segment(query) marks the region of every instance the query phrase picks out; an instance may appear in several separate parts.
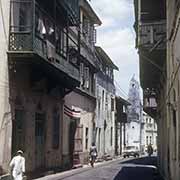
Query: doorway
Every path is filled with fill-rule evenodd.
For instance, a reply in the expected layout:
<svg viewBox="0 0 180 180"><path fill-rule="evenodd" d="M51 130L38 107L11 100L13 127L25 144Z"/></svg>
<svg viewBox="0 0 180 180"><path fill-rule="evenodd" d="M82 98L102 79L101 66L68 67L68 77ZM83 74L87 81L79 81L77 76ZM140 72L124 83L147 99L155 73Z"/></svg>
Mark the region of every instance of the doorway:
<svg viewBox="0 0 180 180"><path fill-rule="evenodd" d="M83 150L83 124L82 126L79 122L79 120L71 119L70 127L69 132L69 136L70 140L69 141L70 143L69 148L70 152L71 164L72 167L77 165L80 164L80 152L84 151Z"/></svg>
<svg viewBox="0 0 180 180"><path fill-rule="evenodd" d="M35 116L35 163L36 169L40 169L38 170L45 168L45 114L43 113L36 113Z"/></svg>
<svg viewBox="0 0 180 180"><path fill-rule="evenodd" d="M24 110L20 109L15 109L15 117L13 121L12 139L12 155L13 157L20 148L22 150L25 151L25 125Z"/></svg>

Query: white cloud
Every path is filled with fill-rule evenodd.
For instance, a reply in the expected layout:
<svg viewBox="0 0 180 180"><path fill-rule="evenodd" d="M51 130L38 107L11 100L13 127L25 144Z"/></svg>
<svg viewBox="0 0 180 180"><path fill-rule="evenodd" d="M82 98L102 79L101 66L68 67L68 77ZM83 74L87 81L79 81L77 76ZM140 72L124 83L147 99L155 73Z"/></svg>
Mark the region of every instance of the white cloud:
<svg viewBox="0 0 180 180"><path fill-rule="evenodd" d="M98 14L102 20L106 28L108 23L109 27L110 25L113 25L112 26L125 19L126 19L130 18L133 14L132 13L133 4L129 2L131 1L129 0L92 0L92 4L95 8L97 10ZM110 23L108 22L111 22L111 24Z"/></svg>
<svg viewBox="0 0 180 180"><path fill-rule="evenodd" d="M134 15L134 9L133 5L132 0L91 0L91 4L92 4L95 10L100 17L102 21L102 26L98 27L98 36L97 34L98 39L97 44L105 49L105 50L114 62L119 68L119 72L115 72L115 78L120 87L128 94L129 82L134 73L138 80L139 75L138 68L139 67L138 62L139 64L137 53L135 47L135 34L133 29ZM123 96L122 92L121 93Z"/></svg>
<svg viewBox="0 0 180 180"><path fill-rule="evenodd" d="M92 3L97 10L98 11L104 16L108 16L110 17L112 16L118 18L116 17L121 18L125 15L128 15L130 8L131 10L132 3L128 2L130 1L124 0L92 0ZM118 16L121 15L120 17Z"/></svg>

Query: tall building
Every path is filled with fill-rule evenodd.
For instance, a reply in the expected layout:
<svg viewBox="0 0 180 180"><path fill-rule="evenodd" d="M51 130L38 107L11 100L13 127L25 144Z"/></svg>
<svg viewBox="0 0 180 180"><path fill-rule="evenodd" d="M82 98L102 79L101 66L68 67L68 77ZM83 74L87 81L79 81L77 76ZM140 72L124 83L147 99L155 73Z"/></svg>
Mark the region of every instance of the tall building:
<svg viewBox="0 0 180 180"><path fill-rule="evenodd" d="M80 77L79 66L75 66L72 62L80 60L80 45L79 41L73 41L69 29L76 28L79 35L80 33L79 28L80 24L79 17L79 0L70 0L52 1L46 0L42 1L38 0L23 1L9 0L2 0L0 4L1 5L0 32L1 43L0 48L0 73L0 102L1 106L0 113L0 168L4 173L8 171L9 161L18 149L23 149L26 160L26 172L42 171L54 168L62 168L64 163L63 150L63 135L64 113L64 97L80 85ZM72 57L71 52L75 52Z"/></svg>
<svg viewBox="0 0 180 180"><path fill-rule="evenodd" d="M140 96L140 86L138 82L135 78L134 75L130 81L128 97L128 102L132 105L128 106L127 118L126 135L126 146L130 146L131 145L136 146L139 148L140 148L141 140L141 128L142 112Z"/></svg>
<svg viewBox="0 0 180 180"><path fill-rule="evenodd" d="M116 102L115 95L114 74L114 70L118 70L118 68L113 62L104 50L100 47L96 47L96 54L98 59L100 71L97 73L96 92L97 97L96 104L96 115L94 127L95 133L94 132L95 137L95 141L97 146L98 151L98 155L101 157L107 154L113 157L115 153L115 120Z"/></svg>
<svg viewBox="0 0 180 180"><path fill-rule="evenodd" d="M80 77L80 86L76 88L71 92L64 98L65 108L66 112L69 111L73 113L65 113L64 116L65 122L64 120L63 133L64 136L63 141L64 146L63 149L63 155L66 165L71 164L71 166L76 167L83 164L88 163L89 159L89 152L91 145L93 141L93 136L95 119L96 97L96 74L99 70L97 65L98 63L96 55L96 50L95 46L96 40L96 28L101 25L101 21L87 0L79 0L80 24L81 22L80 31L80 40L79 38L80 46L80 59L75 58L74 53L77 52L77 49L72 49L72 56L74 59L73 64L75 67L79 67ZM69 30L73 41L77 42L79 37L78 30L74 28Z"/></svg>
<svg viewBox="0 0 180 180"><path fill-rule="evenodd" d="M143 88L144 100L144 111L148 113L151 117L155 118L158 125L158 162L159 168L165 180L179 180L180 174L180 119L180 105L179 101L180 97L180 63L179 59L180 55L180 28L179 24L180 14L180 0L134 0L135 10L135 25L134 25L136 33L136 46L139 51L140 73L141 87Z"/></svg>

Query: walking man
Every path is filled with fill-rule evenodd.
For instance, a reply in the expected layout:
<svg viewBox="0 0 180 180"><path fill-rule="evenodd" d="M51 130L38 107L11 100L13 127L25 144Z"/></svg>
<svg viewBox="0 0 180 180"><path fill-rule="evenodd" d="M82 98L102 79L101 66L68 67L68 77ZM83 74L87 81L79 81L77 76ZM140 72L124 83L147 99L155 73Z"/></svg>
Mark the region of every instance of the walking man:
<svg viewBox="0 0 180 180"><path fill-rule="evenodd" d="M23 156L23 152L22 150L18 150L17 153L18 154L14 157L13 158L10 163L11 175L12 173L13 180L23 180L23 176L25 172L25 158Z"/></svg>
<svg viewBox="0 0 180 180"><path fill-rule="evenodd" d="M90 159L91 157L90 162L92 167L94 167L94 163L96 159L97 155L97 149L94 142L93 144L92 142L92 145L90 149L90 154L89 152L90 156Z"/></svg>

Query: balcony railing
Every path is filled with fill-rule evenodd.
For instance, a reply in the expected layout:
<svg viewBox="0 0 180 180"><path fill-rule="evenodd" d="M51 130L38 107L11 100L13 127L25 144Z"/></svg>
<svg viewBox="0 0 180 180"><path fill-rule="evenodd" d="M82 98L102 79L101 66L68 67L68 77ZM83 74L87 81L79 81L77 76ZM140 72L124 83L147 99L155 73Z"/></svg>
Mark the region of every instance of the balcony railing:
<svg viewBox="0 0 180 180"><path fill-rule="evenodd" d="M157 108L157 105L156 100L153 96L152 98L144 98L144 108Z"/></svg>
<svg viewBox="0 0 180 180"><path fill-rule="evenodd" d="M10 21L11 23L10 27L9 44L9 49L10 53L32 53L37 55L60 70L64 72L70 76L78 81L80 81L79 71L78 67L71 63L71 54L73 48L75 53L73 57L78 59L78 55L79 43L72 38L71 37L68 30L68 27L63 27L60 22L55 21L55 19L39 5L34 3L33 1L11 1L11 17Z"/></svg>
<svg viewBox="0 0 180 180"><path fill-rule="evenodd" d="M152 48L160 50L162 50L166 48L166 23L165 21L161 21L159 22L147 23L143 23L140 25L139 26L139 44L138 42L139 47L141 47L147 49Z"/></svg>

